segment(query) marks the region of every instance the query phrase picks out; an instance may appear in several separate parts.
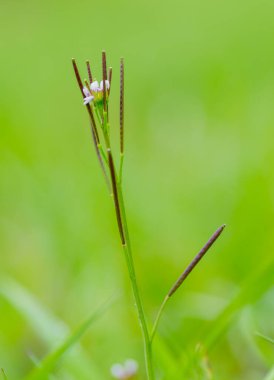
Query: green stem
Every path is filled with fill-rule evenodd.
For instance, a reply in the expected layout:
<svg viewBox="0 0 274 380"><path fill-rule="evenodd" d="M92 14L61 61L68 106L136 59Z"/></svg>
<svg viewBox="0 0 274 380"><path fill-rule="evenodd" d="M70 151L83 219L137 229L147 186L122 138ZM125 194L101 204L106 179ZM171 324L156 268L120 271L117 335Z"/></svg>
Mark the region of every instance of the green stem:
<svg viewBox="0 0 274 380"><path fill-rule="evenodd" d="M160 318L162 314L166 304L169 298L168 294L164 299L160 307L154 323L150 337L150 341L152 345L153 339L154 338L160 319Z"/></svg>
<svg viewBox="0 0 274 380"><path fill-rule="evenodd" d="M101 144L99 143L98 142L97 146L107 166L109 165L107 158L107 157L103 148Z"/></svg>
<svg viewBox="0 0 274 380"><path fill-rule="evenodd" d="M139 321L141 326L143 336L145 356L146 368L148 380L155 380L152 361L151 341L150 339L146 320L137 282L134 263L132 253L129 235L127 223L127 219L126 215L122 190L120 183L117 183L117 187L122 218L125 236L125 243L123 247L125 255L131 283L134 297L137 309Z"/></svg>
<svg viewBox="0 0 274 380"><path fill-rule="evenodd" d="M117 220L120 232L121 239L126 261L135 302L136 304L138 316L142 332L144 345L146 369L148 380L155 380L153 369L151 343L146 320L137 282L134 263L132 253L130 239L128 229L127 220L121 184L121 178L117 179L116 171L113 163L111 150L109 136L104 128L103 132L107 149L109 154L109 168L114 171L111 173L115 208Z"/></svg>

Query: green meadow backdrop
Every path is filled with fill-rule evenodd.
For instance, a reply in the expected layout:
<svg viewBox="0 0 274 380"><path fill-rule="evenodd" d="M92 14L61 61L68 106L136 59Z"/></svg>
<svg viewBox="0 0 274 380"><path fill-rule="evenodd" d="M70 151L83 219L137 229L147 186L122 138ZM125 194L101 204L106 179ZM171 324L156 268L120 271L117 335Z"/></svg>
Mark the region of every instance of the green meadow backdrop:
<svg viewBox="0 0 274 380"><path fill-rule="evenodd" d="M132 356L140 365L139 379L145 379L142 343L112 205L91 142L88 120L72 70L71 58L75 57L83 74L86 59L90 59L94 75L101 80L101 49L107 50L108 64L113 67L111 102L111 136L118 143L119 127L119 57L125 58L125 165L124 177L125 195L137 273L148 319L152 321L166 292L185 267L218 226L226 222L226 230L207 256L170 302L161 321L155 344L154 362L159 379L274 380L272 367L274 362L273 345L257 335L274 336L274 84L274 3L269 0L231 1L203 0L142 0L68 1L0 0L1 63L0 84L0 367L4 368L9 380L21 380L46 355L63 342L64 338L111 298L111 302L72 349L61 358L49 379L110 380L109 367Z"/></svg>

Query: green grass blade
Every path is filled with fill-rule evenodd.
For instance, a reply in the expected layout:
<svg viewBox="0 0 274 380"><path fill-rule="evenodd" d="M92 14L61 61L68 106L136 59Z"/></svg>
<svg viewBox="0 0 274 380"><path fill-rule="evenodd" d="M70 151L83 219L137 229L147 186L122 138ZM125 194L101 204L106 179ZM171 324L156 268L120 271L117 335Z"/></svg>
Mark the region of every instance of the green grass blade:
<svg viewBox="0 0 274 380"><path fill-rule="evenodd" d="M20 284L8 277L2 278L0 284L0 295L4 297L29 324L46 345L49 351L53 352L60 346L71 333L69 327L61 320L57 318L39 302L39 300ZM91 378L100 378L100 371L95 363L84 350L79 343L78 345L74 345L73 349L63 357L63 367L76 378L80 378L84 380L88 380Z"/></svg>
<svg viewBox="0 0 274 380"><path fill-rule="evenodd" d="M165 375L165 378L169 378L172 379L172 375L176 370L178 373L178 364L177 360L172 353L170 349L164 340L158 335L155 339L153 349L154 347L154 361L156 365L156 367L159 365Z"/></svg>
<svg viewBox="0 0 274 380"><path fill-rule="evenodd" d="M1 378L4 380L8 380L8 379L4 371L5 370L1 368Z"/></svg>
<svg viewBox="0 0 274 380"><path fill-rule="evenodd" d="M38 336L42 338L44 342L51 346L52 345L56 344L56 341L62 341L69 333L69 329L62 321L58 319L48 310L26 289L20 284L9 278L6 277L1 279L0 288L0 293L30 324Z"/></svg>
<svg viewBox="0 0 274 380"><path fill-rule="evenodd" d="M274 367L272 367L272 368L263 379L264 380L274 380Z"/></svg>
<svg viewBox="0 0 274 380"><path fill-rule="evenodd" d="M260 333L256 333L256 335L268 342L274 345L274 339L271 338Z"/></svg>
<svg viewBox="0 0 274 380"><path fill-rule="evenodd" d="M38 367L33 370L26 378L26 380L31 380L46 379L50 373L55 367L64 354L68 352L72 347L74 345L79 341L82 336L93 323L109 308L110 302L108 301L96 311L70 335L66 338L64 342L54 351L44 358Z"/></svg>
<svg viewBox="0 0 274 380"><path fill-rule="evenodd" d="M208 351L215 345L219 338L227 329L234 320L237 313L240 309L248 304L254 303L264 294L267 289L272 286L273 282L274 261L264 263L264 264L258 269L245 281L241 289L234 299L230 303L221 313L215 320L213 325L211 329L203 334L204 336L202 339L204 345Z"/></svg>

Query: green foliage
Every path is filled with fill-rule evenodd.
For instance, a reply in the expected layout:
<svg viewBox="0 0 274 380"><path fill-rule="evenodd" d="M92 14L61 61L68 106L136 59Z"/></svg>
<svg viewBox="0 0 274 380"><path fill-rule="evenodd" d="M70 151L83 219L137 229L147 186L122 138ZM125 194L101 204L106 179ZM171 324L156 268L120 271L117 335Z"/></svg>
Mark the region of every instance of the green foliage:
<svg viewBox="0 0 274 380"><path fill-rule="evenodd" d="M54 369L60 360L62 356L64 356L67 352L69 350L79 341L82 336L87 330L94 322L97 318L101 317L103 312L104 312L105 306L99 310L90 317L74 332L68 336L64 342L51 353L46 356L42 361L42 362L38 364L38 367L33 370L26 378L26 380L32 380L47 379L49 375Z"/></svg>
<svg viewBox="0 0 274 380"><path fill-rule="evenodd" d="M82 336L93 323L104 314L105 310L109 307L110 302L106 303L96 311L74 331L71 333L65 323L59 320L41 305L38 300L25 289L16 282L9 279L5 279L0 286L0 292L24 318L35 331L38 336L50 347L50 353L46 355L40 363L36 358L35 361L37 367L32 370L30 374L26 376L26 379L46 379L66 353L63 364L69 368L70 374L87 380L91 375L95 377L99 376L96 367L88 357L81 346L74 347L79 341ZM55 347L58 341L62 342Z"/></svg>
<svg viewBox="0 0 274 380"><path fill-rule="evenodd" d="M7 380L8 379L3 369L1 369L1 377L3 380Z"/></svg>
<svg viewBox="0 0 274 380"><path fill-rule="evenodd" d="M274 344L274 339L271 338L259 333L257 333L257 335L266 341L272 344Z"/></svg>
<svg viewBox="0 0 274 380"><path fill-rule="evenodd" d="M0 186L0 364L10 380L23 379L39 360L58 350L84 318L113 293L122 294L109 313L104 314L70 351L65 351L52 376L59 380L110 380L109 367L132 356L140 362L140 379L144 379L144 367L138 322L132 310L133 304L111 204L90 143L90 131L69 61L73 55L81 62L88 58L94 63L94 76L101 78L99 63L102 48L107 49L109 64L113 65L113 83L110 106L110 136L118 141L118 64L120 55L125 57L125 154L123 180L136 267L148 320L153 321L164 295L217 225L227 223L226 233L166 308L153 344L157 379L178 380L214 379L229 380L270 380L273 376L273 345L255 336L256 330L273 338L273 232L274 152L273 148L274 96L273 2L253 0L248 2L230 1L128 1L82 2L25 0L20 2L2 1L0 20L1 43Z"/></svg>
<svg viewBox="0 0 274 380"><path fill-rule="evenodd" d="M262 380L273 380L274 378L274 366L268 373L264 379Z"/></svg>

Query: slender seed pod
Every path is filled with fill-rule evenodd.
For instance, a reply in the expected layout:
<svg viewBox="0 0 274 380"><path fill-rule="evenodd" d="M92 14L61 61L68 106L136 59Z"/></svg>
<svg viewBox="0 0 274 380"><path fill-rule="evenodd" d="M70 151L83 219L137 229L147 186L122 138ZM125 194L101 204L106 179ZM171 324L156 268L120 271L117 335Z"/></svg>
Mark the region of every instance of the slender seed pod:
<svg viewBox="0 0 274 380"><path fill-rule="evenodd" d="M82 83L78 68L76 62L74 58L72 60L73 67L77 81L81 92L83 97L84 97L83 88L83 83Z"/></svg>
<svg viewBox="0 0 274 380"><path fill-rule="evenodd" d="M108 158L112 185L113 195L117 220L120 236L122 245L124 246L125 244L125 238L124 231L121 214L120 205L118 195L117 187L117 183L115 171L112 154L109 148L108 150Z"/></svg>
<svg viewBox="0 0 274 380"><path fill-rule="evenodd" d="M92 73L91 74L90 62L87 60L86 62L88 74L90 84L93 82Z"/></svg>
<svg viewBox="0 0 274 380"><path fill-rule="evenodd" d="M208 241L199 252L178 279L172 287L168 293L168 298L170 298L176 291L196 266L209 249L214 243L216 241L223 231L226 225L224 224L215 231L215 232Z"/></svg>
<svg viewBox="0 0 274 380"><path fill-rule="evenodd" d="M104 50L102 53L102 67L103 85L103 99L104 111L107 112L106 92L106 88L107 72L106 55L106 54Z"/></svg>
<svg viewBox="0 0 274 380"><path fill-rule="evenodd" d="M86 108L88 112L90 119L90 123L91 131L96 153L98 159L109 190L111 189L111 188L108 176L106 170L100 151L98 147L98 144L100 144L100 140L95 120L92 108L90 104L86 104ZM77 82L83 98L85 97L85 95L83 91L83 83L81 79L77 65L75 59L72 59L73 68L74 70Z"/></svg>
<svg viewBox="0 0 274 380"><path fill-rule="evenodd" d="M120 150L121 156L124 152L124 62L123 58L121 58L120 65Z"/></svg>

